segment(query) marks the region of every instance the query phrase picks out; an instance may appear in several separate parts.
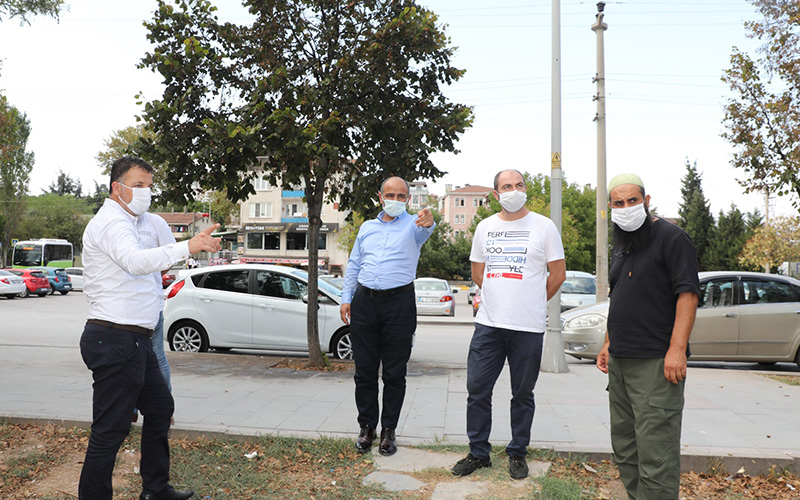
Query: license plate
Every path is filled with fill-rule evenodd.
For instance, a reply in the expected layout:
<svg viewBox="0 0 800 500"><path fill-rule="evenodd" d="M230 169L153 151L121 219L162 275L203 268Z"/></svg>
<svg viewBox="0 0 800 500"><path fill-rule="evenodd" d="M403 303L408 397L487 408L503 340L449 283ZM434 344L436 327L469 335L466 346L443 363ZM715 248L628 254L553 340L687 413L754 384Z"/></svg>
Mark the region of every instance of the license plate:
<svg viewBox="0 0 800 500"><path fill-rule="evenodd" d="M420 297L419 300L419 302L438 302L438 299L434 297Z"/></svg>

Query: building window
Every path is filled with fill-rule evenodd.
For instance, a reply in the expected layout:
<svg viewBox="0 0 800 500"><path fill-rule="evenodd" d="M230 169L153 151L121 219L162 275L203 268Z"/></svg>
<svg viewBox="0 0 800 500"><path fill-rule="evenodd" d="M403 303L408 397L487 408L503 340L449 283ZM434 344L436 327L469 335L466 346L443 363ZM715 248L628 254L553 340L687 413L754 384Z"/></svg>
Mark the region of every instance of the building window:
<svg viewBox="0 0 800 500"><path fill-rule="evenodd" d="M415 195L412 195L412 206L417 207L415 206L419 206L419 195Z"/></svg>
<svg viewBox="0 0 800 500"><path fill-rule="evenodd" d="M177 233L182 233L187 232L188 229L186 225L173 225L172 227L171 225L172 231L172 232Z"/></svg>
<svg viewBox="0 0 800 500"><path fill-rule="evenodd" d="M454 218L454 222L457 224L464 224L466 219L465 218L465 214L455 214Z"/></svg>
<svg viewBox="0 0 800 500"><path fill-rule="evenodd" d="M253 179L253 186L256 191L268 191L272 189L267 179L263 177L260 177Z"/></svg>
<svg viewBox="0 0 800 500"><path fill-rule="evenodd" d="M321 250L326 250L327 248L327 233L321 233L319 234L318 243L318 249Z"/></svg>
<svg viewBox="0 0 800 500"><path fill-rule="evenodd" d="M461 232L460 230L456 230L454 231L454 235L457 239L460 236Z"/></svg>
<svg viewBox="0 0 800 500"><path fill-rule="evenodd" d="M247 233L247 248L251 250L280 250L280 233Z"/></svg>
<svg viewBox="0 0 800 500"><path fill-rule="evenodd" d="M272 218L272 203L249 203L249 216L252 218Z"/></svg>
<svg viewBox="0 0 800 500"><path fill-rule="evenodd" d="M304 232L301 233L295 232L291 233L287 233L287 239L286 237L287 245L286 250L306 250L306 233Z"/></svg>
<svg viewBox="0 0 800 500"><path fill-rule="evenodd" d="M286 203L284 206L283 217L288 218L305 217L306 209L305 204L301 203Z"/></svg>
<svg viewBox="0 0 800 500"><path fill-rule="evenodd" d="M455 197L454 200L454 206L457 207L464 207L465 205L465 198L461 197Z"/></svg>
<svg viewBox="0 0 800 500"><path fill-rule="evenodd" d="M484 200L485 199L476 197L474 198L473 199L473 207L479 207L484 205Z"/></svg>

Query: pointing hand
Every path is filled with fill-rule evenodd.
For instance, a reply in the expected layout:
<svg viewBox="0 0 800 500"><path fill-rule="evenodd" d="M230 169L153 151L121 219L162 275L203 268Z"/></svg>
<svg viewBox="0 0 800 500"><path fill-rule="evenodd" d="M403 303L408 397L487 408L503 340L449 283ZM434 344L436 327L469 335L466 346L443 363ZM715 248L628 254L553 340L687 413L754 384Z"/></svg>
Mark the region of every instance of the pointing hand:
<svg viewBox="0 0 800 500"><path fill-rule="evenodd" d="M428 208L424 208L417 213L418 218L415 222L417 226L428 228L432 226L434 222L434 219L432 214Z"/></svg>

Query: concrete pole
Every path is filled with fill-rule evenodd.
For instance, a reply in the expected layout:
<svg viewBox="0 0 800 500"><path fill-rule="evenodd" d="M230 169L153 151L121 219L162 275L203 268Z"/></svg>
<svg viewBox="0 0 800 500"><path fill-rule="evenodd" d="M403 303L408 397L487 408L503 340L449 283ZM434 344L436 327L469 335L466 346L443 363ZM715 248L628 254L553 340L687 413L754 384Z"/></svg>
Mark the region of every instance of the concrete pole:
<svg viewBox="0 0 800 500"><path fill-rule="evenodd" d="M608 203L606 165L606 122L605 99L604 46L604 32L608 27L603 21L604 1L597 4L598 12L596 16L596 22L591 28L597 34L597 74L593 81L597 83L597 93L594 98L597 102L597 113L595 119L597 123L597 173L596 206L596 275L597 283L596 298L597 302L608 301Z"/></svg>
<svg viewBox="0 0 800 500"><path fill-rule="evenodd" d="M551 106L551 180L550 191L551 197L550 216L560 234L562 227L562 182L561 159L561 72L560 49L560 0L552 0L552 64L551 83L552 87ZM552 373L565 373L569 372L566 360L561 332L560 310L560 291L548 303L548 323L544 341L541 371Z"/></svg>

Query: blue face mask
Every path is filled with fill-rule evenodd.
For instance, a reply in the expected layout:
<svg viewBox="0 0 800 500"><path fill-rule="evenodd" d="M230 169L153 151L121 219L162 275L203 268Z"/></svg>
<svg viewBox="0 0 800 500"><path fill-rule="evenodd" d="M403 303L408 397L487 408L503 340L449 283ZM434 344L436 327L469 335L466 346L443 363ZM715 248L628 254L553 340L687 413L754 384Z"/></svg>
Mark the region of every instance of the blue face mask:
<svg viewBox="0 0 800 500"><path fill-rule="evenodd" d="M392 217L396 217L400 215L406 211L406 203L404 202L393 200L384 200L384 211L388 216Z"/></svg>

